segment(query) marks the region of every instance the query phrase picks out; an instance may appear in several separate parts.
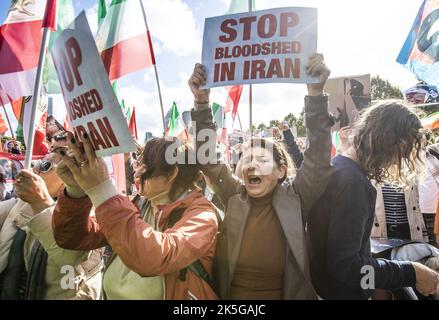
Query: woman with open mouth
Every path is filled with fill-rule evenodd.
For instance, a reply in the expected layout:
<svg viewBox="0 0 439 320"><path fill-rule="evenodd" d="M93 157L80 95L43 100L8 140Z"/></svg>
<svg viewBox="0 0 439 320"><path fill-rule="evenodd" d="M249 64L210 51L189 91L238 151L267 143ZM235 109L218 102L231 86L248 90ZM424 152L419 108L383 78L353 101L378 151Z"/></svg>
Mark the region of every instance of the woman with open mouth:
<svg viewBox="0 0 439 320"><path fill-rule="evenodd" d="M225 207L225 217L218 239L215 268L217 287L217 291L221 299L315 299L316 295L311 282L306 248L304 223L308 213L325 189L331 173L330 159L331 151L331 143L330 128L335 122L328 112L328 97L323 94L324 85L331 72L324 63L322 54L315 54L310 58L307 68L307 73L320 79L319 83L308 85L308 94L305 98L305 116L309 146L305 152L303 164L294 175L290 156L281 142L269 139L254 138L244 144L241 168L242 181L233 174L229 166L221 160L221 154L216 161L211 161L202 167L204 174L208 176ZM215 150L215 126L209 106L209 90L199 89L207 81L204 66L197 64L189 81L189 85L195 99L192 120L196 122L197 133L204 129L212 129L211 134L204 140L197 136L200 144L212 144L208 150Z"/></svg>

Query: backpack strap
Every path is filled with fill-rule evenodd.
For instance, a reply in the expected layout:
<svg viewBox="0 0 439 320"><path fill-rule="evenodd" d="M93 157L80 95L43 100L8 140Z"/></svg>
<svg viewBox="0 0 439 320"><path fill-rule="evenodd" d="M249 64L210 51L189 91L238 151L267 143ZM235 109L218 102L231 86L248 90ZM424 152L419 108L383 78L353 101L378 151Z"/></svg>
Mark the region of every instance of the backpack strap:
<svg viewBox="0 0 439 320"><path fill-rule="evenodd" d="M214 286L214 282L213 280L204 267L200 260L196 260L191 264L187 267L180 270L178 278L181 282L186 280L187 271L190 270L196 274L200 278L206 282L213 290ZM178 208L172 212L167 222L167 228L173 227L181 218L186 208Z"/></svg>

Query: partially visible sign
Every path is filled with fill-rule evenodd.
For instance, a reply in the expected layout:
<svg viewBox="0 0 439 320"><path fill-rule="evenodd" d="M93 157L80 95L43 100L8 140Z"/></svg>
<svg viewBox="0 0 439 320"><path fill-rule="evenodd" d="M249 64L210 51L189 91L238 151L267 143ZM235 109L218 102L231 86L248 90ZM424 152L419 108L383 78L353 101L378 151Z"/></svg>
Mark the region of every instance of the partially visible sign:
<svg viewBox="0 0 439 320"><path fill-rule="evenodd" d="M419 84L415 86L408 89L404 92L405 98L408 101L414 104L420 104L439 103L439 95L438 88L435 86L424 84Z"/></svg>
<svg viewBox="0 0 439 320"><path fill-rule="evenodd" d="M98 157L135 151L136 149L127 124L111 85L97 49L84 12L82 12L68 28L59 36L52 49L52 55L63 94L69 118L74 131L79 138L87 131Z"/></svg>
<svg viewBox="0 0 439 320"><path fill-rule="evenodd" d="M325 91L329 94L330 110L337 120L333 130L337 131L341 128L354 125L353 124L359 117L360 112L371 105L371 86L370 75L361 75L359 76L352 76L330 79L326 82Z"/></svg>

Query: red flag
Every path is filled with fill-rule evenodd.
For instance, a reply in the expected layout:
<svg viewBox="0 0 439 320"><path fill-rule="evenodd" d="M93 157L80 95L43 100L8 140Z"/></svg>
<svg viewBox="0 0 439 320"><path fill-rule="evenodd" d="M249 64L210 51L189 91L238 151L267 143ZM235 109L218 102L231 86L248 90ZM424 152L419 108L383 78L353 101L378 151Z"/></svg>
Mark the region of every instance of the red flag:
<svg viewBox="0 0 439 320"><path fill-rule="evenodd" d="M17 120L17 121L21 121L20 120L22 109L24 102L24 97L22 97L12 102L12 106L13 112Z"/></svg>
<svg viewBox="0 0 439 320"><path fill-rule="evenodd" d="M41 29L46 5L46 1L26 1L24 5L22 1L12 1L8 15L3 25L0 26L0 93L6 94L14 100L18 99L23 96L29 96L33 94L34 87L38 64L42 36Z"/></svg>
<svg viewBox="0 0 439 320"><path fill-rule="evenodd" d="M8 132L8 128L4 119L1 113L0 115L0 134L2 134L6 132L7 130Z"/></svg>
<svg viewBox="0 0 439 320"><path fill-rule="evenodd" d="M66 116L63 126L66 130L67 131L74 132L71 130L73 130L69 120L68 116Z"/></svg>
<svg viewBox="0 0 439 320"><path fill-rule="evenodd" d="M46 8L44 18L42 25L42 28L48 28L52 31L56 31L57 23L57 18L56 14L57 8L57 1L55 0L47 0Z"/></svg>
<svg viewBox="0 0 439 320"><path fill-rule="evenodd" d="M136 141L138 139L137 126L136 122L135 107L133 107L133 109L131 117L129 124L129 128L131 135L135 137Z"/></svg>
<svg viewBox="0 0 439 320"><path fill-rule="evenodd" d="M242 93L243 87L242 85L238 85L234 86L225 87L228 92L228 96L225 109L224 111L225 113L231 111L232 111L232 116L233 120L235 119L237 112L240 99Z"/></svg>
<svg viewBox="0 0 439 320"><path fill-rule="evenodd" d="M49 151L49 149L46 140L46 123L48 115L46 111L41 118L37 130L35 130L35 134L33 148L33 156L44 155L46 155Z"/></svg>

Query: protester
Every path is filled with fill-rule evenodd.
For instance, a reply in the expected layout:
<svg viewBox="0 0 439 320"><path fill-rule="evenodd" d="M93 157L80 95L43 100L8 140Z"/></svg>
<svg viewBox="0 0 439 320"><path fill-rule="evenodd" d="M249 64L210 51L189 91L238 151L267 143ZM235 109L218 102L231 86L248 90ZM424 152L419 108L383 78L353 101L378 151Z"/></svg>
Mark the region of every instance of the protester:
<svg viewBox="0 0 439 320"><path fill-rule="evenodd" d="M290 129L288 124L286 122L282 122L279 126L279 128L282 132L283 137L282 141L283 140L288 151L288 152L292 159L296 168L300 168L303 162L303 153L299 147Z"/></svg>
<svg viewBox="0 0 439 320"><path fill-rule="evenodd" d="M386 238L422 241L428 242L428 236L423 217L421 212L419 200L418 186L416 180L410 180L407 186L398 186L390 183L374 184L377 191L374 222L372 229L371 237L376 238Z"/></svg>
<svg viewBox="0 0 439 320"><path fill-rule="evenodd" d="M47 155L34 169L37 174L27 170L22 170L17 176L15 188L18 199L11 199L0 203L0 217L4 217L3 222L0 226L0 299L99 299L101 289L100 270L102 266L101 259L101 254L98 250L90 253L62 249L56 245L51 226L52 216L56 194L63 187L63 183L57 176L54 168L61 159L57 153L53 152Z"/></svg>
<svg viewBox="0 0 439 320"><path fill-rule="evenodd" d="M115 253L106 267L103 279L103 288L107 299L152 299L157 300L168 299L216 299L217 297L210 285L211 262L215 250L218 222L213 207L202 195L196 185L200 173L197 165L173 163L166 156L167 151L171 150L170 155L188 157L188 147L184 145L172 151L175 141L162 138L154 138L147 142L137 168L135 180L140 179L140 192L148 201L146 215L141 217L138 209L127 197L119 195L109 178L107 168L102 158L97 158L87 134L82 137L83 146L69 133L69 143L74 153L74 158L63 154L63 166L58 171L66 185L66 189L61 192L55 210L53 222L56 241L61 247L78 250L89 250L110 245ZM96 209L96 216L88 216L93 205Z"/></svg>
<svg viewBox="0 0 439 320"><path fill-rule="evenodd" d="M384 180L404 183L418 174L421 168L419 164L423 141L420 119L398 101L385 101L366 110L359 120L354 130L353 145L333 160L334 172L325 192L311 212L308 224L311 252L311 272L313 283L320 297L324 299L369 299L373 288L362 285L362 279L365 275L364 268L373 268L374 280L374 288L391 290L403 287L416 287L421 294L426 295L435 293L439 278L434 271L418 263L393 261L370 258L370 236L374 218L374 210L376 199L376 191L369 179L374 179L378 184ZM404 173L403 168L407 169Z"/></svg>
<svg viewBox="0 0 439 320"><path fill-rule="evenodd" d="M211 181L217 194L226 208L223 227L220 231L217 248L216 279L219 294L222 299L312 299L316 297L309 274L303 221L324 189L331 173L330 162L331 141L330 130L333 121L328 112L328 97L323 95L323 87L330 73L323 61L323 56L315 53L309 61L307 73L320 78L319 83L308 85L308 95L305 99L305 114L310 144L304 155L304 161L294 178L291 177L293 166L286 150L280 142L269 139L253 138L243 146L242 180L237 178L219 155L216 163L203 166L203 172ZM215 150L216 130L209 105L209 90L199 89L207 81L204 66L197 64L189 81L189 85L195 99L195 106L191 115L198 132L204 129L210 129L211 134L204 143L210 144L210 150ZM208 158L216 156L209 152Z"/></svg>
<svg viewBox="0 0 439 320"><path fill-rule="evenodd" d="M435 220L436 212L438 211L439 193L439 144L434 144L427 148L426 156L427 172L424 181L419 184L419 197L420 209L424 219L428 234L430 244L439 246L439 241L434 231Z"/></svg>

